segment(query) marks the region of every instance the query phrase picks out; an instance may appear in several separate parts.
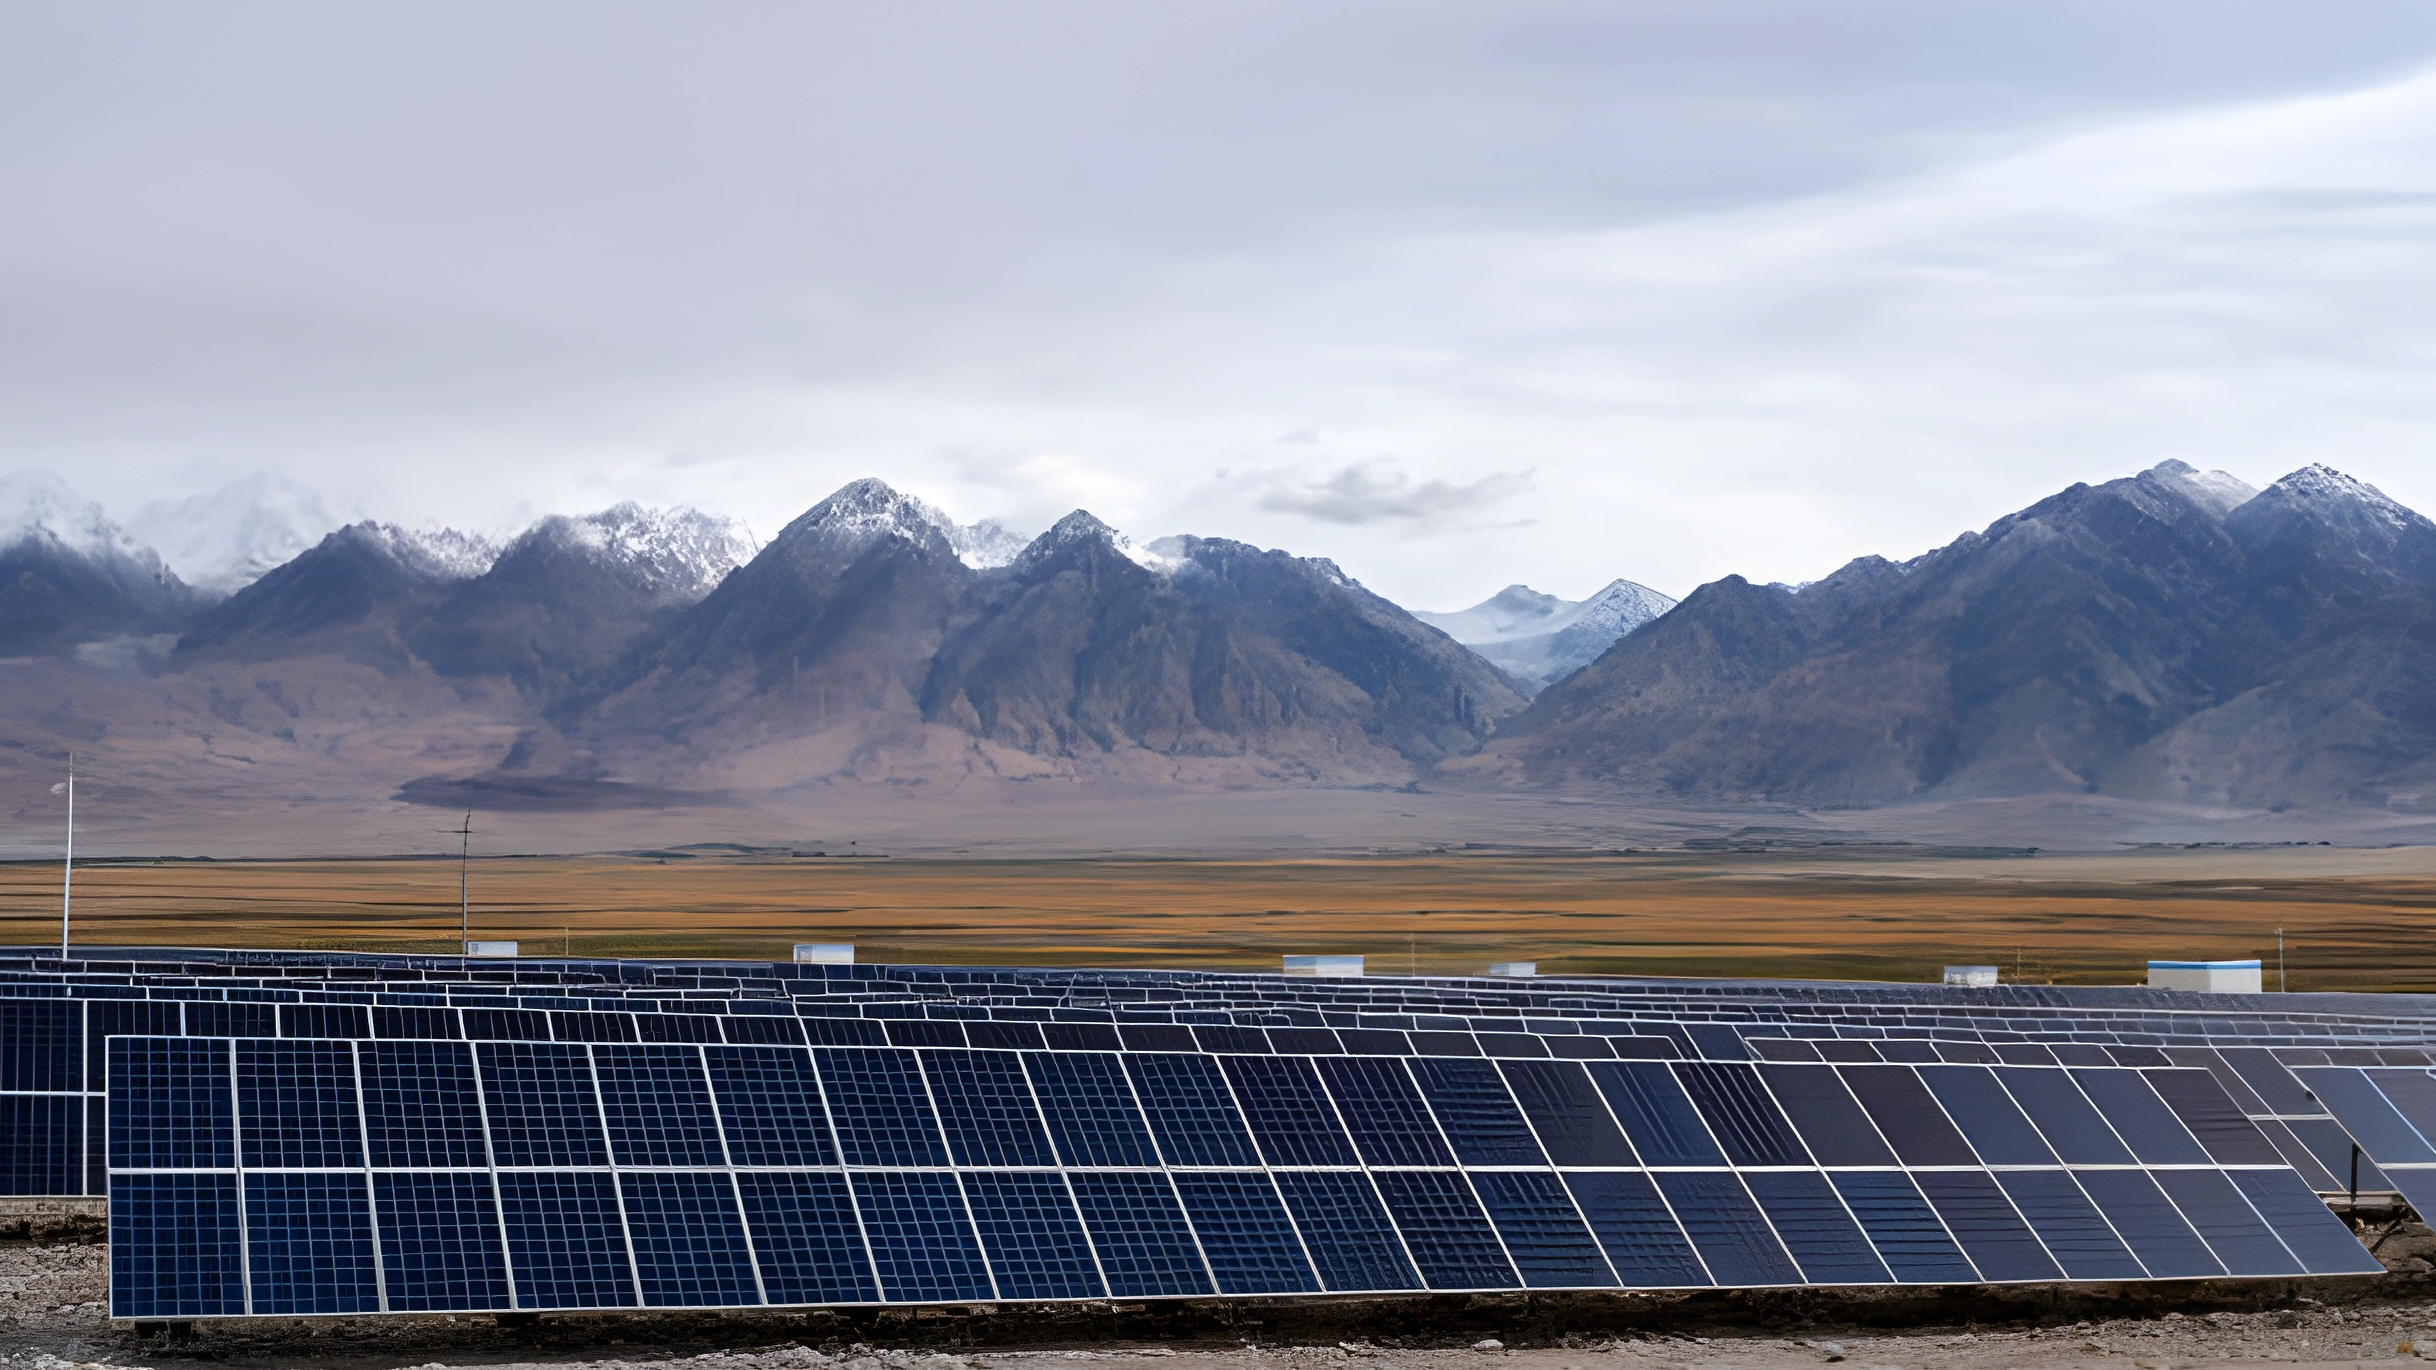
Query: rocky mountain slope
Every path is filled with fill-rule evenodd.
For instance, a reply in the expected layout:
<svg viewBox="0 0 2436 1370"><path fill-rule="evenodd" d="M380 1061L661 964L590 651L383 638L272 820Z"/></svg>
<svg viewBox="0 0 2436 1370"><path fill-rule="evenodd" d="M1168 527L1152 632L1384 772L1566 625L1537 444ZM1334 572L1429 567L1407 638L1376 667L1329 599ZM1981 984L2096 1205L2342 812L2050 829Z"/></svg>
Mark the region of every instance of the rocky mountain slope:
<svg viewBox="0 0 2436 1370"><path fill-rule="evenodd" d="M2330 468L2307 467L2252 497L2228 477L2169 462L2133 478L2071 489L1905 564L1867 557L1800 589L1719 580L1537 698L1475 767L1538 783L1590 783L1682 797L1864 807L1917 799L2067 793L2255 807L2356 802L2416 808L2436 776L2436 525Z"/></svg>
<svg viewBox="0 0 2436 1370"><path fill-rule="evenodd" d="M52 476L15 476L0 482L0 657L50 653L121 637L141 637L175 632L203 601L148 548L125 533L97 504L83 498Z"/></svg>
<svg viewBox="0 0 2436 1370"><path fill-rule="evenodd" d="M1583 601L1569 601L1517 584L1466 610L1443 613L1416 611L1414 617L1444 631L1495 665L1533 694L1594 660L1621 637L1675 607L1674 598L1620 577Z"/></svg>

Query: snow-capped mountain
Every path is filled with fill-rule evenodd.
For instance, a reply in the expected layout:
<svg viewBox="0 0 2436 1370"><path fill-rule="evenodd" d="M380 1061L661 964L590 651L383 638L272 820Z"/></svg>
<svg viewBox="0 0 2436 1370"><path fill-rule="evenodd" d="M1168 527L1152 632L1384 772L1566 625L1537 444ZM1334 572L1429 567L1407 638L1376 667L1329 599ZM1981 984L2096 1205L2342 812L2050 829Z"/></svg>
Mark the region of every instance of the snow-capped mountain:
<svg viewBox="0 0 2436 1370"><path fill-rule="evenodd" d="M1414 616L1448 633L1535 691L1585 665L1626 634L1675 607L1674 598L1620 577L1583 601L1568 601L1516 583L1469 609L1443 613L1415 611Z"/></svg>
<svg viewBox="0 0 2436 1370"><path fill-rule="evenodd" d="M357 526L368 538L378 541L394 558L418 574L440 581L467 580L484 574L503 551L499 543L486 535L430 525L414 530L390 523L368 522Z"/></svg>
<svg viewBox="0 0 2436 1370"><path fill-rule="evenodd" d="M264 473L236 480L207 493L173 500L154 500L139 507L127 520L131 533L151 545L184 581L210 597L225 597L306 550L347 522L320 494L286 477Z"/></svg>
<svg viewBox="0 0 2436 1370"><path fill-rule="evenodd" d="M645 591L665 599L690 601L708 593L731 571L749 561L759 547L749 530L739 521L705 513L689 506L654 510L629 501L587 516L548 516L514 540L511 552L541 541L579 553L605 565L620 567Z"/></svg>
<svg viewBox="0 0 2436 1370"><path fill-rule="evenodd" d="M194 606L197 596L168 568L156 552L111 521L99 504L82 496L55 475L45 472L0 477L0 654L45 651L105 638L171 632Z"/></svg>

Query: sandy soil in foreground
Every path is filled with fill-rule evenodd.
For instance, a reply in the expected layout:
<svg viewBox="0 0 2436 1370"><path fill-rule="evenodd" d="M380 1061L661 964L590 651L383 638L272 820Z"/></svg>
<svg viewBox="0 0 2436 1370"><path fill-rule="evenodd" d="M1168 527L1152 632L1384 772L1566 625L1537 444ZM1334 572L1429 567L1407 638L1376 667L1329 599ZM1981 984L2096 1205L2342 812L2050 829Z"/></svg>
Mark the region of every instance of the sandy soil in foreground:
<svg viewBox="0 0 2436 1370"><path fill-rule="evenodd" d="M968 1319L952 1324L886 1314L859 1327L803 1316L549 1318L527 1328L498 1328L490 1318L257 1320L200 1325L189 1341L147 1338L105 1317L105 1248L96 1244L0 1244L0 1365L9 1370L73 1370L74 1366L175 1367L205 1362L248 1370L514 1370L518 1367L691 1370L1582 1370L1807 1370L1837 1363L1858 1370L1974 1370L2015 1366L2157 1370L2256 1365L2347 1366L2436 1359L2436 1280L2420 1252L2436 1252L2436 1235L2414 1226L2380 1252L2394 1272L2377 1280L2027 1292L2010 1306L1921 1304L1911 1325L1893 1325L1866 1301L1780 1299L1740 1305L1626 1296L1551 1309L1527 1299L1406 1301L1385 1306L1407 1336L1380 1330L1380 1309L1353 1339L1280 1335L1290 1320L1276 1304L1217 1305L1232 1325L1203 1324L1189 1336L1098 1334L1087 1317L1045 1343L1040 1328L997 1346Z"/></svg>

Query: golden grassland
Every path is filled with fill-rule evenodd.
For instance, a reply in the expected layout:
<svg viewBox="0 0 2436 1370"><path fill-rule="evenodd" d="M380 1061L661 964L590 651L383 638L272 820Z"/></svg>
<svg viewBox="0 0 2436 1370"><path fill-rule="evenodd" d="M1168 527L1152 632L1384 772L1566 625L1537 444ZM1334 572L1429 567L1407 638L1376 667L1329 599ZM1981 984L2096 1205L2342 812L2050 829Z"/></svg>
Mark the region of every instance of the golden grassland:
<svg viewBox="0 0 2436 1370"><path fill-rule="evenodd" d="M2147 958L2262 956L2274 987L2277 927L2286 929L2290 989L2436 989L2436 856L2276 855L1992 859L1666 853L1216 860L475 859L470 876L474 936L521 940L528 954L783 958L794 941L854 941L862 961L1268 969L1283 952L1363 952L1373 973L1479 972L1491 960L1538 960L1543 973L1750 975L1843 979L1932 980L1947 962L1999 963L2009 979L2071 983L2137 983ZM265 862L104 862L78 868L75 903L77 944L450 951L458 935L458 865L426 859ZM0 865L0 937L17 944L57 939L58 867Z"/></svg>

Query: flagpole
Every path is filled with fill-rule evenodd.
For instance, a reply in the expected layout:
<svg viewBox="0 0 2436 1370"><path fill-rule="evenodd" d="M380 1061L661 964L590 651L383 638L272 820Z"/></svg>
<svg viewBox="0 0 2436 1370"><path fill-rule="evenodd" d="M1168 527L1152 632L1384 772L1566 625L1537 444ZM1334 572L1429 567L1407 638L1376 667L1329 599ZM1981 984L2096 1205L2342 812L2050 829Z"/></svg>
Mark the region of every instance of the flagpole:
<svg viewBox="0 0 2436 1370"><path fill-rule="evenodd" d="M67 805L67 837L63 873L63 889L61 957L64 966L70 955L70 919L72 900L75 778L71 751L66 785Z"/></svg>

